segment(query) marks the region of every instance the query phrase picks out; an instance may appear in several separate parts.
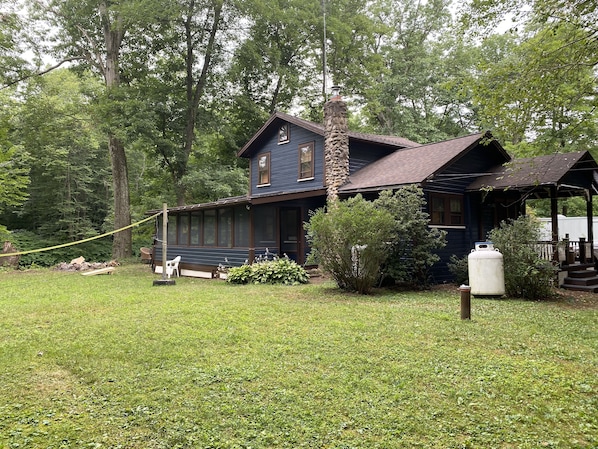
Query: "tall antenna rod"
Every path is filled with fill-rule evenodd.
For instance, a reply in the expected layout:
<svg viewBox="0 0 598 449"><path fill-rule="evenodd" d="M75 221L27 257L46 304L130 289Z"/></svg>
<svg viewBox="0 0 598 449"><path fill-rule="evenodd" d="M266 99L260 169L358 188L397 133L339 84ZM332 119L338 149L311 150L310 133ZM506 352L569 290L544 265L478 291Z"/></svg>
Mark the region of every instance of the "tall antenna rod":
<svg viewBox="0 0 598 449"><path fill-rule="evenodd" d="M327 42L326 19L326 0L322 0L323 22L323 35L322 50L323 54L322 58L323 70L323 87L322 93L324 101L326 101L327 91Z"/></svg>

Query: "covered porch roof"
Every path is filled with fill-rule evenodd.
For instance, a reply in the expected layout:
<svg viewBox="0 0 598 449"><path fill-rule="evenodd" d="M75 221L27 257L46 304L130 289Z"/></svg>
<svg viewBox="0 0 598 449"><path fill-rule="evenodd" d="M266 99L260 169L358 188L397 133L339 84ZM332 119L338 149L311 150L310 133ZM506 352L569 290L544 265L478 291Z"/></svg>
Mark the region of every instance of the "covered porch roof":
<svg viewBox="0 0 598 449"><path fill-rule="evenodd" d="M497 167L490 173L478 178L469 185L467 191L494 190L508 191L507 190L520 192L524 199L545 198L550 198L555 195L560 198L588 194L598 193L598 165L589 152L584 151L561 154L554 154L530 158L516 159L502 166Z"/></svg>
<svg viewBox="0 0 598 449"><path fill-rule="evenodd" d="M500 192L514 196L522 209L528 199L550 198L551 202L552 234L553 243L558 240L558 209L557 199L575 196L583 196L586 202L586 211L588 226L588 240L593 242L593 227L592 223L593 213L592 198L594 194L598 193L598 165L590 153L586 151L575 152L562 154L558 153L530 158L516 159L495 169L490 173L480 177L474 181L466 189L471 192L480 191L488 193L487 197L492 198L494 192Z"/></svg>

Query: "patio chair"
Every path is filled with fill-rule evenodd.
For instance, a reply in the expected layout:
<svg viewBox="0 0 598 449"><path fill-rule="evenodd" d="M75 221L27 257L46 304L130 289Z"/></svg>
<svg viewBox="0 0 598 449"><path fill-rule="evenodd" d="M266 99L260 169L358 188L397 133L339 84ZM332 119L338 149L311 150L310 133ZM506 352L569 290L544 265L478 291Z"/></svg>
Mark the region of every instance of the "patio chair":
<svg viewBox="0 0 598 449"><path fill-rule="evenodd" d="M174 259L166 261L166 273L168 278L169 278L176 272L177 277L181 276L180 275L179 270L179 263L181 259L181 256L176 256Z"/></svg>
<svg viewBox="0 0 598 449"><path fill-rule="evenodd" d="M152 248L142 247L140 249L141 263L151 264L152 262Z"/></svg>

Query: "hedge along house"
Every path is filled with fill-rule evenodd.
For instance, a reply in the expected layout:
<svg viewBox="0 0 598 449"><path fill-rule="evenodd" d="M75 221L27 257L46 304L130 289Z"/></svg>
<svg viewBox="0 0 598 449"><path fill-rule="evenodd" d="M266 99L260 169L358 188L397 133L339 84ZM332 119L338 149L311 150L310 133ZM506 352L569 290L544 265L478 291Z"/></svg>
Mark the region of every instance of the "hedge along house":
<svg viewBox="0 0 598 449"><path fill-rule="evenodd" d="M233 266L241 264L265 253L284 254L304 265L309 249L302 223L309 220L309 212L325 205L328 198L345 198L360 193L369 198L375 197L380 191L412 184L420 185L425 194L432 226L447 230L447 245L440 254L441 260L433 270L434 281L439 282L451 279L446 264L452 254L460 256L467 254L477 241L485 239L485 234L502 219L515 217L521 213L521 201L505 203L498 192L503 190L497 185L496 194L488 195L487 189L469 188L478 180L495 178L511 158L498 142L488 133L479 133L436 143L422 145L400 137L355 133L347 129L346 104L336 95L324 106L324 124L319 124L278 112L272 115L237 154L250 160L250 183L247 195L219 200L214 202L169 208L168 237L168 258L181 255L181 275L212 277L220 264ZM154 247L157 272L161 271L161 244ZM162 226L158 224L158 239L162 240L160 233Z"/></svg>

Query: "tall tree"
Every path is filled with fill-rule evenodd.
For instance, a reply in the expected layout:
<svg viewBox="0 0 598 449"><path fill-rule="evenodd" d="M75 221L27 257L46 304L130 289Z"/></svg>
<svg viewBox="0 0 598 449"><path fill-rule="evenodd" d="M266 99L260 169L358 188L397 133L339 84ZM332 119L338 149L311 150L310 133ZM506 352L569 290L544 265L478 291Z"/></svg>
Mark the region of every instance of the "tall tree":
<svg viewBox="0 0 598 449"><path fill-rule="evenodd" d="M532 154L579 149L592 149L598 142L598 88L596 66L598 62L598 34L596 6L592 2L549 0L513 0L506 2L471 2L470 11L494 23L510 13L518 26L503 35L488 35L483 39L477 76L471 83L482 126L493 128L497 136L510 144L511 149L522 154ZM469 21L469 31L488 31L487 22ZM472 20L472 16L464 15L466 19Z"/></svg>
<svg viewBox="0 0 598 449"><path fill-rule="evenodd" d="M0 3L0 86L7 86L11 85L28 74L28 63L23 56L24 50L21 31L25 25L18 13L18 6L11 2L4 1Z"/></svg>
<svg viewBox="0 0 598 449"><path fill-rule="evenodd" d="M22 91L22 103L13 135L30 154L31 183L28 190L29 196L27 201L18 211L18 227L34 231L42 236L70 241L100 234L109 209L110 187L105 183L109 175L109 163L106 153L106 144L101 145L103 135L91 120L90 95L103 87L98 80L90 76L80 79L65 68L42 77L32 79Z"/></svg>
<svg viewBox="0 0 598 449"><path fill-rule="evenodd" d="M28 163L29 155L22 146L15 142L14 136L12 135L19 105L6 91L0 93L0 212L7 208L20 206L28 198L27 187L30 181Z"/></svg>
<svg viewBox="0 0 598 449"><path fill-rule="evenodd" d="M178 204L182 205L188 200L185 179L189 169L189 160L198 143L198 131L204 124L199 121L206 116L207 106L217 93L220 74L225 70L227 52L232 51L236 40L230 28L237 22L237 11L235 2L231 0L177 0L172 3L171 20L160 24L156 31L151 47L155 58L155 64L152 71L147 73L144 82L144 87L156 110L156 139L155 150L163 165L169 172Z"/></svg>
<svg viewBox="0 0 598 449"><path fill-rule="evenodd" d="M307 88L319 74L313 63L315 49L321 46L320 5L318 0L276 0L265 2L256 0L246 12L250 26L247 38L237 49L231 75L237 81L241 97L253 103L259 110L270 114L278 110L288 110L297 96Z"/></svg>
<svg viewBox="0 0 598 449"><path fill-rule="evenodd" d="M122 69L121 65L123 52L131 52L133 47L125 45L125 35L133 30L139 32L152 25L163 10L162 2L153 2L141 0L116 1L108 0L48 0L48 4L42 9L49 14L49 19L54 26L58 27L58 42L55 50L62 57L80 58L90 68L101 75L104 81L107 99L120 98L120 93ZM111 162L114 203L114 228L119 229L131 224L130 199L128 180L127 158L124 143L117 128L110 128L108 132L108 146ZM132 254L131 229L114 234L113 247L113 256L117 258L128 257ZM143 13L150 10L152 14ZM119 122L113 119L112 123Z"/></svg>
<svg viewBox="0 0 598 449"><path fill-rule="evenodd" d="M460 90L458 81L470 67L472 62L464 45L449 35L451 20L448 0L411 1L405 0L381 0L374 2L366 2L358 0L342 0L342 8L335 8L328 22L330 26L330 72L335 82L347 87L348 93L359 106L364 129L375 132L399 135L423 142L436 140L461 134L471 129L471 111L468 97Z"/></svg>

